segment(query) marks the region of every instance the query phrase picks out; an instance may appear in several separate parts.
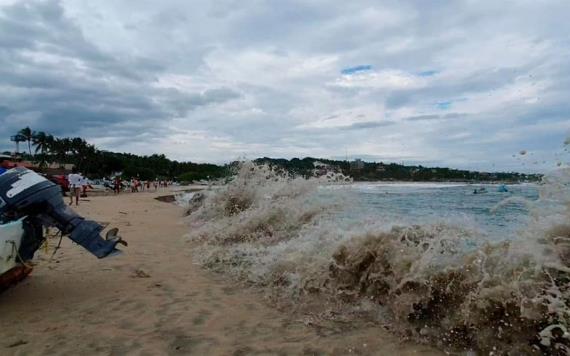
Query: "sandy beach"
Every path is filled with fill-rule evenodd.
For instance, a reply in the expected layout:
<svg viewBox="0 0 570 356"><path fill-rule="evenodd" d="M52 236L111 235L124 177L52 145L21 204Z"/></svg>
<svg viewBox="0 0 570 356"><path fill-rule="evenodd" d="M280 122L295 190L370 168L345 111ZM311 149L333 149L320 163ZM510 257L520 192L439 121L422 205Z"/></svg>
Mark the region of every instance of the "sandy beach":
<svg viewBox="0 0 570 356"><path fill-rule="evenodd" d="M57 240L51 240L47 251L38 251L35 259L36 267L31 276L20 284L0 295L0 355L30 355L43 354L66 355L94 354L107 355L157 355L168 354L221 355L437 355L442 354L424 346L404 343L378 325L320 325L307 322L308 316L292 314L272 308L258 291L240 285L224 276L209 272L191 262L191 245L183 239L189 228L184 225L181 208L173 204L158 201L153 198L169 193L145 193L92 197L82 200L77 210L85 217L120 228L121 234L129 243L122 256L99 261L65 238L59 251L49 260Z"/></svg>

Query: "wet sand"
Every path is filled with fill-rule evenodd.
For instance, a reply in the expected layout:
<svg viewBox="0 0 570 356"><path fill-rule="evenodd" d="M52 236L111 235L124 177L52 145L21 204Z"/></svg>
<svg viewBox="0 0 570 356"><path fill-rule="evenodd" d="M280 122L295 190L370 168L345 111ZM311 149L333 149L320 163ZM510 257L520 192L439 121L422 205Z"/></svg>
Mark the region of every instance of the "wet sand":
<svg viewBox="0 0 570 356"><path fill-rule="evenodd" d="M0 355L34 355L38 354L73 355L278 355L437 355L442 354L427 347L403 342L376 325L353 327L310 325L310 316L296 315L272 308L256 290L243 287L220 275L209 272L192 263L189 244L183 239L188 227L183 224L182 209L172 204L161 202L153 198L169 193L144 193L91 197L81 202L77 210L85 217L120 228L121 234L129 243L122 256L99 261L66 238L53 259L49 259L58 240L50 240L49 251L37 251L35 270L28 279L0 295Z"/></svg>

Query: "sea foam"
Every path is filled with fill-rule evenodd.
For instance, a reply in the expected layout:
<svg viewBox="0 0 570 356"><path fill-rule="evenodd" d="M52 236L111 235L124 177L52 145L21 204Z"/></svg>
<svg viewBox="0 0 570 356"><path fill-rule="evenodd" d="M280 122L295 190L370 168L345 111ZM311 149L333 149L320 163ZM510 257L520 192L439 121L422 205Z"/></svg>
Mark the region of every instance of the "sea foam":
<svg viewBox="0 0 570 356"><path fill-rule="evenodd" d="M189 237L195 244L195 259L204 266L263 288L278 305L292 307L302 313L318 313L331 316L341 313L355 321L364 315L348 311L360 310L374 314L377 322L391 325L391 329L400 335L436 345L445 350L473 350L484 353L503 354L567 354L570 344L568 329L570 323L570 169L562 169L546 176L540 188L540 198L537 202L523 201L531 212L530 224L520 227L516 236L501 242L485 242L476 231L449 223L395 225L379 220L339 222L334 212L357 203L337 189L326 199L319 187L341 179L306 179L290 176L267 166L244 162L231 182L219 189L205 192L192 206L188 221L191 227ZM496 207L520 202L515 198Z"/></svg>

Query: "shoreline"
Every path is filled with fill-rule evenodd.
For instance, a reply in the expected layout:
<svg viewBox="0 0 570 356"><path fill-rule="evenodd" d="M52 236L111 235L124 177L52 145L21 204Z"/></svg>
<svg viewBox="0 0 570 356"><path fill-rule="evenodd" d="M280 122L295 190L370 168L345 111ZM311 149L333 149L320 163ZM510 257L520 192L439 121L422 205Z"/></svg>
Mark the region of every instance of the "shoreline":
<svg viewBox="0 0 570 356"><path fill-rule="evenodd" d="M2 331L1 354L61 354L66 355L89 354L197 354L230 355L271 354L343 355L348 353L365 354L438 355L442 353L429 347L403 341L386 331L379 325L364 324L346 329L323 328L307 323L306 316L288 313L271 307L260 292L252 288L246 288L224 276L207 271L191 262L191 246L183 237L190 228L183 223L183 208L154 199L166 191L143 193L90 197L81 201L77 211L85 217L120 229L122 235L129 244L123 255L106 260L97 260L65 237L59 251L49 260L58 239L50 241L48 251L39 251L34 260L36 267L29 278L0 295L0 326Z"/></svg>

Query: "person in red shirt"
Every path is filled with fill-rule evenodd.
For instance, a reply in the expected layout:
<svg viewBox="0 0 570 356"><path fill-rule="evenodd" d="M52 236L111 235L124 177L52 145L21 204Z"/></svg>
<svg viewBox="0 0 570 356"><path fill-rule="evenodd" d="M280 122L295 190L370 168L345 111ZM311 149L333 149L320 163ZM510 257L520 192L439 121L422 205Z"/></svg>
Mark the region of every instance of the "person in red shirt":
<svg viewBox="0 0 570 356"><path fill-rule="evenodd" d="M121 180L119 176L116 176L114 180L114 190L115 194L119 194L121 190Z"/></svg>

